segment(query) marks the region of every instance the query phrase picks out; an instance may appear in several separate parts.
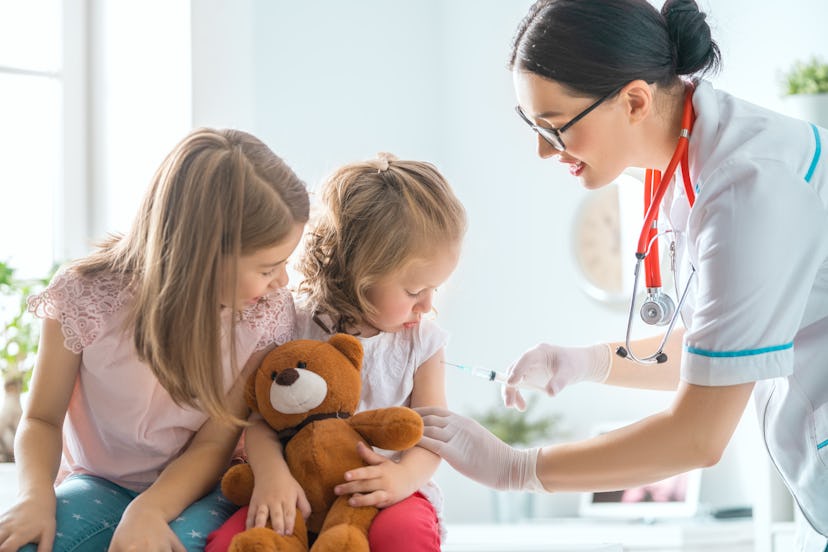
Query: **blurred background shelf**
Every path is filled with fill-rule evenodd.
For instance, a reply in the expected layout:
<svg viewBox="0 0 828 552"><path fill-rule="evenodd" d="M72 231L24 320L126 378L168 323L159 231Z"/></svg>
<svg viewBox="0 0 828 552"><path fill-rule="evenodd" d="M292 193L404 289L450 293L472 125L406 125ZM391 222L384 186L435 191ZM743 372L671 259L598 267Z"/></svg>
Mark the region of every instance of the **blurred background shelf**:
<svg viewBox="0 0 828 552"><path fill-rule="evenodd" d="M608 520L569 519L559 518L514 524L449 524L447 528L448 534L443 547L443 552L500 551L533 551L537 550L568 551L681 552L754 552L754 527L751 519L720 521L707 518L666 521L651 523Z"/></svg>

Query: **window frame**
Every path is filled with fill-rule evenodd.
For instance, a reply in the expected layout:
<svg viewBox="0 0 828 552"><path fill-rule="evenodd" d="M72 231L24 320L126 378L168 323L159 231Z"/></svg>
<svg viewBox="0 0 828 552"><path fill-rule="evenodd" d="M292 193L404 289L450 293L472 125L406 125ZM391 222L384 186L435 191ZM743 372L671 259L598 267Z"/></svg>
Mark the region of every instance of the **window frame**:
<svg viewBox="0 0 828 552"><path fill-rule="evenodd" d="M57 71L34 69L23 67L0 66L0 74L39 77L59 81L61 91L60 152L59 162L61 169L51 197L53 217L51 229L51 259L53 263L60 263L88 252L89 212L88 159L89 155L88 108L88 0L61 0L62 19L61 64Z"/></svg>

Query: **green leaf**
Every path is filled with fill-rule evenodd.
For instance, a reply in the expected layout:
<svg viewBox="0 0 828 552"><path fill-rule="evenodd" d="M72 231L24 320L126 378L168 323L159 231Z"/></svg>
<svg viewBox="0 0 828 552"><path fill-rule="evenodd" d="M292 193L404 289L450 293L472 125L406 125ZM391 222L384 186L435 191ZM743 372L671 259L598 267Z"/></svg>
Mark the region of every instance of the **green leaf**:
<svg viewBox="0 0 828 552"><path fill-rule="evenodd" d="M559 426L562 418L558 415L552 415L533 420L531 414L537 404L538 396L533 394L528 400L526 410L522 412L502 406L496 406L484 412L471 415L475 419L501 440L512 445L529 445L549 439L561 433Z"/></svg>
<svg viewBox="0 0 828 552"><path fill-rule="evenodd" d="M41 324L39 320L28 312L27 298L31 295L40 292L48 283L55 271L51 270L48 276L41 279L26 280L14 278L15 270L8 263L0 261L0 374L5 379L23 378L24 390L28 389L28 383L38 348Z"/></svg>
<svg viewBox="0 0 828 552"><path fill-rule="evenodd" d="M815 94L828 93L828 65L821 59L817 57L813 57L807 61L796 61L790 70L784 75L784 85L786 94L790 95L803 94Z"/></svg>

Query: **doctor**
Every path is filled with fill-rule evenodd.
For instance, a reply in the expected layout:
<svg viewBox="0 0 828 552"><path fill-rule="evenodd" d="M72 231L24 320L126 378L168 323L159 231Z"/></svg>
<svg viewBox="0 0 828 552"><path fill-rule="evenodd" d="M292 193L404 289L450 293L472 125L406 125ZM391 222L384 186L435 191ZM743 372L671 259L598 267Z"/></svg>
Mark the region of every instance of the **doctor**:
<svg viewBox="0 0 828 552"><path fill-rule="evenodd" d="M679 135L688 136L689 187L678 169L672 182L667 175L660 213L675 231L684 280L695 271L682 312L686 330L676 330L666 341L661 362L643 365L615 353L624 342L577 348L541 343L521 356L508 371L512 386L526 380L544 386L552 396L569 384L589 380L618 386L677 390L670 408L619 430L583 441L526 450L511 449L474 421L440 408L419 409L427 426L421 445L443 456L458 471L490 488L556 491L602 491L641 485L718 461L753 393L768 453L804 516L797 540L801 550L823 552L828 532L828 217L828 131L751 105L695 78L718 67L719 53L703 14L693 0L667 0L660 13L645 0L540 0L534 4L516 32L510 62L520 115L537 135L538 156L562 161L585 188L592 190L608 185L628 166L666 170L669 164L682 166ZM658 349L660 338L630 343L639 357ZM524 399L514 387L504 388L505 404L523 409ZM693 132L681 132L689 120Z"/></svg>

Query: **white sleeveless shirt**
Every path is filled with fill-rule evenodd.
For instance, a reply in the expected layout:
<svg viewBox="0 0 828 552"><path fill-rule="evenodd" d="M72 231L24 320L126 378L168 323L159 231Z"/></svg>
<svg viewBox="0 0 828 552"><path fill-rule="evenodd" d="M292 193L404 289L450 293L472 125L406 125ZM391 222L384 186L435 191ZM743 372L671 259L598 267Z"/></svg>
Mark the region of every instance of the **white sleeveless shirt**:
<svg viewBox="0 0 828 552"><path fill-rule="evenodd" d="M415 374L418 368L447 344L448 334L431 320L422 320L417 326L397 332L381 332L375 336L366 338L357 336L363 347L362 383L361 398L356 412L367 410L397 406L410 407ZM311 312L303 298L297 298L294 338L299 339L327 340L332 335L314 321ZM432 504L438 517L442 536L445 531L442 519L443 499L441 491L434 481L429 481L420 491ZM375 449L380 452L398 461L400 453ZM333 326L327 317L322 317L325 325Z"/></svg>

